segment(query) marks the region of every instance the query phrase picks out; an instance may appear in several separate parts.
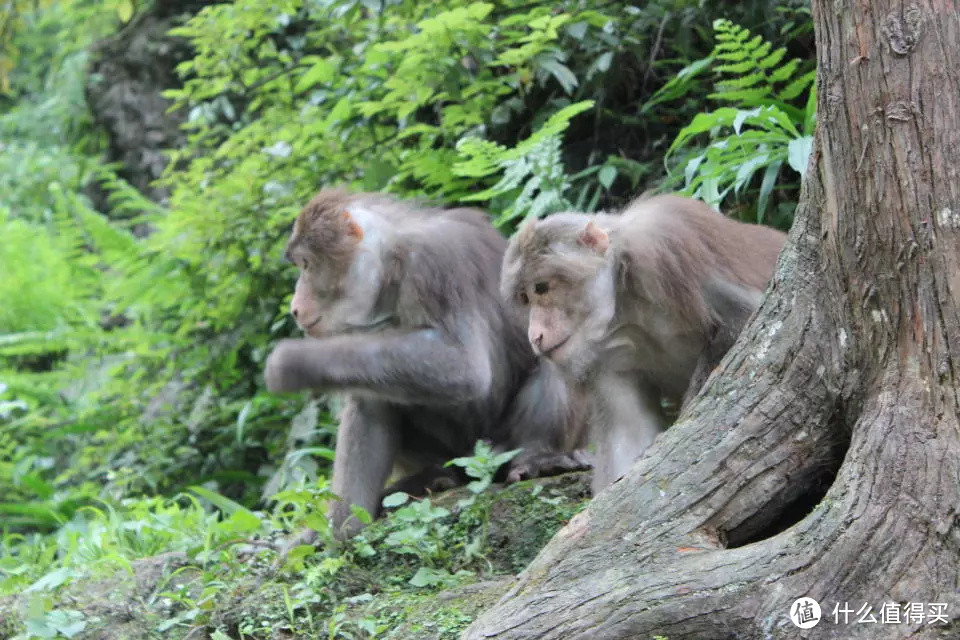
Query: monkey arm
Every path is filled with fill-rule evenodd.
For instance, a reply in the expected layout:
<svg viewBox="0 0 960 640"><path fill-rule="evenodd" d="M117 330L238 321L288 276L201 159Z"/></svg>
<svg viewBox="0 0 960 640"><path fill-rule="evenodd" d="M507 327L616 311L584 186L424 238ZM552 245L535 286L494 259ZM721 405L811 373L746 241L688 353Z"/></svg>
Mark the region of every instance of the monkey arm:
<svg viewBox="0 0 960 640"><path fill-rule="evenodd" d="M507 482L590 468L590 463L584 452L579 449L585 445L585 401L574 386L567 383L550 360L541 358L516 395L505 420L505 432L510 435L506 448L519 448L523 451L509 463Z"/></svg>
<svg viewBox="0 0 960 640"><path fill-rule="evenodd" d="M682 401L681 407L685 407L699 392L712 372L736 341L743 327L760 304L762 291L729 282L719 278L713 278L703 287L704 298L711 312L713 326L707 339L707 343L701 353Z"/></svg>
<svg viewBox="0 0 960 640"><path fill-rule="evenodd" d="M268 389L272 391L294 391L304 389L362 390L371 392L386 400L406 404L436 403L441 404L467 402L488 394L491 383L491 366L481 346L472 347L458 344L439 330L427 328L395 333L338 336L321 339L292 339L281 341L267 359L265 377Z"/></svg>
<svg viewBox="0 0 960 640"><path fill-rule="evenodd" d="M363 525L352 516L350 505L360 506L375 518L378 514L382 489L392 470L400 438L400 428L397 410L389 405L379 401L362 398L350 398L341 416L333 468L332 484L333 492L340 498L329 505L329 512L335 535L340 538L346 538L357 532Z"/></svg>
<svg viewBox="0 0 960 640"><path fill-rule="evenodd" d="M639 456L646 450L665 426L660 406L660 394L649 382L627 373L604 372L594 380L591 430L596 450L595 472L593 482L594 495L622 476Z"/></svg>

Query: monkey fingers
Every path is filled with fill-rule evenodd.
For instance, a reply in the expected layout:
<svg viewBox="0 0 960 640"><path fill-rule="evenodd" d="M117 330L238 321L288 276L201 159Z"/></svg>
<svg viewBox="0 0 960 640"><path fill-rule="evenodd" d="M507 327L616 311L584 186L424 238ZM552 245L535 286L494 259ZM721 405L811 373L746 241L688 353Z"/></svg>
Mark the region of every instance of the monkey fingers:
<svg viewBox="0 0 960 640"><path fill-rule="evenodd" d="M506 482L511 483L526 479L556 475L568 472L592 469L592 464L586 452L578 449L568 453L546 452L520 456L511 463Z"/></svg>
<svg viewBox="0 0 960 640"><path fill-rule="evenodd" d="M264 377L267 389L272 392L288 392L295 391L305 388L303 382L305 375L301 372L302 364L302 345L307 341L302 339L286 339L280 341L268 357L265 364Z"/></svg>

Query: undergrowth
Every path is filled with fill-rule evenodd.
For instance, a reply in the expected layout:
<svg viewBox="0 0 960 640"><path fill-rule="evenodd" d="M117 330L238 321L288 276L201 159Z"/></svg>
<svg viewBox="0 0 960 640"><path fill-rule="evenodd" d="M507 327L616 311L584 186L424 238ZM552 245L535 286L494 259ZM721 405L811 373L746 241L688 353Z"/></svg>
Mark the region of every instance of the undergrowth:
<svg viewBox="0 0 960 640"><path fill-rule="evenodd" d="M120 177L126 169L106 161L111 141L94 125L84 97L91 44L162 6L155 2L46 0L12 3L0 20L0 252L0 595L0 637L73 637L99 633L98 620L118 620L106 594L124 574L136 583L129 597L139 633L186 635L198 628L218 638L267 637L276 630L309 637L387 637L409 623L425 595L517 570L581 504L553 489L513 488L501 498L469 489L460 502L394 500L394 514L347 545L297 549L279 574L267 571L277 539L301 525L324 531L323 502L336 433L335 406L319 393L282 397L265 393L260 372L270 346L296 329L286 314L293 274L280 258L285 235L297 208L322 185L340 185L445 203L473 203L487 208L505 234L524 218L566 209L618 208L639 191L679 187L741 216L786 225L797 182L783 167L801 170L813 120L809 65L812 50L803 2L746 1L726 11L733 22L713 22L715 9L677 0L634 3L528 2L297 0L219 3L182 17L174 33L190 43L196 55L178 68L182 83L165 94L186 117L186 144L172 151L163 183L170 201L152 203ZM473 614L460 602L417 622L451 638ZM523 531L505 534L497 510L506 508ZM167 558L152 582L143 577L151 558ZM102 595L99 609L82 601L87 590ZM708 78L715 85L707 106L700 96Z"/></svg>

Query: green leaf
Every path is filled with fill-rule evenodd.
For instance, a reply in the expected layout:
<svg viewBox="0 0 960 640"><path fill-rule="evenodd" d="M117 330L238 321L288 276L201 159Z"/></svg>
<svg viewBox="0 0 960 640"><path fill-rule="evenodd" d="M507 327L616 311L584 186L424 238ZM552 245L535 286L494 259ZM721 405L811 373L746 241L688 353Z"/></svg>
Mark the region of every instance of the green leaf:
<svg viewBox="0 0 960 640"><path fill-rule="evenodd" d="M769 79L771 83L784 82L793 77L800 65L800 60L796 59L792 59L772 72Z"/></svg>
<svg viewBox="0 0 960 640"><path fill-rule="evenodd" d="M351 102L348 97L344 97L339 100L323 122L322 128L325 130L329 129L333 125L349 118L352 112Z"/></svg>
<svg viewBox="0 0 960 640"><path fill-rule="evenodd" d="M220 494L200 486L190 486L187 490L205 499L225 513L230 514L240 511L246 512L255 517L246 507Z"/></svg>
<svg viewBox="0 0 960 640"><path fill-rule="evenodd" d="M768 205L770 196L776 183L776 179L782 166L782 162L775 162L768 165L763 176L758 196L757 209L757 222L758 224L763 222Z"/></svg>
<svg viewBox="0 0 960 640"><path fill-rule="evenodd" d="M732 126L736 134L740 134L743 123L748 119L752 119L759 115L762 109L758 108L750 111L738 111L733 121Z"/></svg>
<svg viewBox="0 0 960 640"><path fill-rule="evenodd" d="M782 47L775 50L769 55L764 58L757 63L759 68L768 69L775 68L782 60L786 53L786 47Z"/></svg>
<svg viewBox="0 0 960 640"><path fill-rule="evenodd" d="M816 70L812 70L789 83L779 94L780 99L787 101L792 100L798 96L805 90L812 85L816 77Z"/></svg>
<svg viewBox="0 0 960 640"><path fill-rule="evenodd" d="M337 68L333 62L324 58L316 61L299 79L293 90L297 93L301 93L319 84L326 84L331 82L335 75Z"/></svg>
<svg viewBox="0 0 960 640"><path fill-rule="evenodd" d="M640 109L640 113L645 113L658 104L676 99L685 95L696 85L696 79L705 71L709 69L714 61L714 57L710 56L693 62L682 69L662 87L648 99Z"/></svg>
<svg viewBox="0 0 960 640"><path fill-rule="evenodd" d="M243 443L244 429L248 416L252 407L252 401L248 401L243 406L237 417L235 433L237 443Z"/></svg>
<svg viewBox="0 0 960 640"><path fill-rule="evenodd" d="M788 153L787 157L789 166L801 175L806 171L812 149L813 141L813 136L804 136L796 139L791 140L788 146Z"/></svg>
<svg viewBox="0 0 960 640"><path fill-rule="evenodd" d="M119 0L116 5L116 9L119 20L124 23L129 22L133 15L134 11L134 4L132 0Z"/></svg>
<svg viewBox="0 0 960 640"><path fill-rule="evenodd" d="M570 36L578 40L582 39L586 33L588 27L588 23L584 21L580 21L566 25L566 29Z"/></svg>
<svg viewBox="0 0 960 640"><path fill-rule="evenodd" d="M514 458L521 453L522 449L513 449L497 454L492 458L490 467L492 472L496 472L500 467Z"/></svg>
<svg viewBox="0 0 960 640"><path fill-rule="evenodd" d="M220 523L220 529L232 535L238 535L249 534L260 530L262 523L259 517L249 511L244 509L235 511L224 521Z"/></svg>
<svg viewBox="0 0 960 640"><path fill-rule="evenodd" d="M609 190L617 176L617 170L615 166L605 165L600 170L598 174L598 181L607 189Z"/></svg>
<svg viewBox="0 0 960 640"><path fill-rule="evenodd" d="M403 492L395 492L383 498L382 505L386 508L393 508L398 507L408 502L410 496Z"/></svg>
<svg viewBox="0 0 960 640"><path fill-rule="evenodd" d="M598 56L593 65L593 68L602 73L608 71L612 62L614 51L607 51Z"/></svg>
<svg viewBox="0 0 960 640"><path fill-rule="evenodd" d="M351 514L364 525L368 525L373 521L371 514L364 508L358 505L352 504L350 507Z"/></svg>
<svg viewBox="0 0 960 640"><path fill-rule="evenodd" d="M545 69L553 75L567 94L572 94L579 84L577 78L569 68L554 58L547 58L540 61L540 66Z"/></svg>
<svg viewBox="0 0 960 640"><path fill-rule="evenodd" d="M67 567L60 567L47 573L24 590L25 593L44 591L53 591L68 581L77 576L77 572L73 568Z"/></svg>
<svg viewBox="0 0 960 640"><path fill-rule="evenodd" d="M803 133L806 135L813 135L815 130L816 120L817 96L816 86L815 85L811 87L805 107L803 123Z"/></svg>
<svg viewBox="0 0 960 640"><path fill-rule="evenodd" d="M409 584L416 587L427 587L442 584L451 577L447 571L433 569L426 567L421 567L409 581Z"/></svg>
<svg viewBox="0 0 960 640"><path fill-rule="evenodd" d="M284 567L295 571L302 569L305 560L318 552L314 545L298 545L289 550L284 560Z"/></svg>
<svg viewBox="0 0 960 640"><path fill-rule="evenodd" d="M737 170L733 183L734 192L739 192L744 186L748 185L753 175L760 167L764 166L768 163L769 159L768 155L761 153L755 152L742 162Z"/></svg>

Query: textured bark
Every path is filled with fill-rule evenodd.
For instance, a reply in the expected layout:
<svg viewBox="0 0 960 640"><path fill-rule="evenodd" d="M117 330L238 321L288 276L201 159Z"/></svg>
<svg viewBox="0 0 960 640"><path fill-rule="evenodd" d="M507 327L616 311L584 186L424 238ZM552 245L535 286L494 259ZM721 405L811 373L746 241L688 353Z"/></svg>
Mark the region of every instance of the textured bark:
<svg viewBox="0 0 960 640"><path fill-rule="evenodd" d="M551 541L498 604L478 619L464 637L510 639L698 638L960 638L960 403L957 368L960 364L960 13L957 1L813 1L818 53L818 134L794 227L763 306L699 397L624 478L602 494ZM834 604L871 605L875 616L888 603L947 603L948 625L833 623ZM789 605L803 595L820 602L824 617L815 629L799 630L788 618Z"/></svg>

